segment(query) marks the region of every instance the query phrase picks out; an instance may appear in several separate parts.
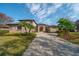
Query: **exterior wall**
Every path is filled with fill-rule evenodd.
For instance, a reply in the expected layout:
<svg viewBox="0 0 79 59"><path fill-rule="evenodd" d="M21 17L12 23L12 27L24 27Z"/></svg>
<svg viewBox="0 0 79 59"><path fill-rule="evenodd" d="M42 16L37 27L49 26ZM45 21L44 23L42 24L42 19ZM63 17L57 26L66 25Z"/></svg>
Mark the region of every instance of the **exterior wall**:
<svg viewBox="0 0 79 59"><path fill-rule="evenodd" d="M36 27L37 26L35 22L33 21L27 21L25 22L31 24ZM31 32L35 32L36 30L37 29L32 29ZM28 32L29 32L29 29L25 30Z"/></svg>
<svg viewBox="0 0 79 59"><path fill-rule="evenodd" d="M23 29L18 29L18 26L11 26L9 30L11 31L9 32L20 32L24 33L25 32L29 32L29 29L24 30L26 29L23 27L21 28ZM33 21L27 21L25 22L31 24L36 27L36 23ZM32 29L31 32L35 32L36 30L37 29Z"/></svg>
<svg viewBox="0 0 79 59"><path fill-rule="evenodd" d="M29 32L29 31L28 27L25 31L24 27L21 28L23 29L19 31L23 33L25 32ZM32 28L31 32L35 32L37 30L33 29Z"/></svg>
<svg viewBox="0 0 79 59"><path fill-rule="evenodd" d="M33 24L31 25L36 26L36 23L33 21L26 21L26 23Z"/></svg>
<svg viewBox="0 0 79 59"><path fill-rule="evenodd" d="M31 23L36 27L36 23L35 22Z"/></svg>
<svg viewBox="0 0 79 59"><path fill-rule="evenodd" d="M0 30L9 30L9 28L0 28Z"/></svg>
<svg viewBox="0 0 79 59"><path fill-rule="evenodd" d="M58 31L58 28L49 28L50 32L54 32Z"/></svg>
<svg viewBox="0 0 79 59"><path fill-rule="evenodd" d="M26 21L26 23L32 24L32 22L30 21Z"/></svg>
<svg viewBox="0 0 79 59"><path fill-rule="evenodd" d="M31 32L37 32L35 31L40 32L41 31L45 32L49 31L47 32L55 32L59 29L51 27L50 27L43 24L38 24L38 25L33 21L26 21L26 23L32 24L32 25L36 27L36 28L31 30ZM8 30L10 30L10 32L20 32L24 33L25 32L29 32L29 29L24 30L26 29L24 28L23 26L20 30L17 25L12 25L8 28L0 28L0 29L5 30L3 29ZM43 29L42 30L39 28L43 27Z"/></svg>
<svg viewBox="0 0 79 59"><path fill-rule="evenodd" d="M31 32L37 32L35 31L40 32L40 30L41 32L40 27L43 27L43 31L42 29L43 32L47 32L46 29L50 30L48 31L50 32L54 32L58 31L58 28L48 27L47 27L44 25L38 25L36 28L31 30ZM19 32L23 32L21 33L29 32L29 29L24 30L26 29L23 27L21 28L23 29L18 29L17 27L19 26L11 26L8 28L0 28L2 30L9 30L11 32L16 32L14 33ZM37 25L35 23L31 23L35 26Z"/></svg>
<svg viewBox="0 0 79 59"><path fill-rule="evenodd" d="M23 26L21 32L24 33L25 31L24 27Z"/></svg>
<svg viewBox="0 0 79 59"><path fill-rule="evenodd" d="M12 26L9 28L10 32L16 32L17 30L17 26Z"/></svg>

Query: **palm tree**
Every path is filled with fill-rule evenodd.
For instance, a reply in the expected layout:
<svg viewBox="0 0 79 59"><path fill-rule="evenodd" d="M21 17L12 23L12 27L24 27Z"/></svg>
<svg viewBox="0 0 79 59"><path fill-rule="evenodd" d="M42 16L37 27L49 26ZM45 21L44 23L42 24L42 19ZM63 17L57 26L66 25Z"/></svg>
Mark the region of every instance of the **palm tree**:
<svg viewBox="0 0 79 59"><path fill-rule="evenodd" d="M32 24L27 24L27 28L29 29L29 34L31 31L31 30L35 28Z"/></svg>
<svg viewBox="0 0 79 59"><path fill-rule="evenodd" d="M19 26L24 27L25 31L25 33L27 33L26 28L27 30L27 23L23 21L24 22L20 22L19 25Z"/></svg>
<svg viewBox="0 0 79 59"><path fill-rule="evenodd" d="M58 23L58 27L60 30L61 31L64 33L64 37L65 39L69 39L70 37L69 38L70 34L69 36L69 31L76 28L75 24L68 19L64 18L60 18L62 19L59 19Z"/></svg>
<svg viewBox="0 0 79 59"><path fill-rule="evenodd" d="M26 30L29 29L29 34L31 30L35 28L34 26L30 24L25 22L26 21L23 21L18 24L23 27L24 27L27 34L27 31Z"/></svg>

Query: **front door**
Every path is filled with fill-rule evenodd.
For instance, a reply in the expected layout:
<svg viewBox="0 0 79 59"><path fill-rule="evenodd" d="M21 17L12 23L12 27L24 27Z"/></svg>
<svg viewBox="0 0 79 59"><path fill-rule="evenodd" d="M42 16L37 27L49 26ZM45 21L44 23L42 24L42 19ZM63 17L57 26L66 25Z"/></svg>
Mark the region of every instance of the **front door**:
<svg viewBox="0 0 79 59"><path fill-rule="evenodd" d="M42 31L44 31L44 27L42 26L40 26L39 30Z"/></svg>

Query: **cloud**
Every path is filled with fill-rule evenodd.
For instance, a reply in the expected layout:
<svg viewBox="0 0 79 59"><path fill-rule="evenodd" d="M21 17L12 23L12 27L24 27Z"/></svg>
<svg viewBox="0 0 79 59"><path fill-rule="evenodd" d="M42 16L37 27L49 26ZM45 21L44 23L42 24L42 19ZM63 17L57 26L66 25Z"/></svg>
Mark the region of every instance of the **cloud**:
<svg viewBox="0 0 79 59"><path fill-rule="evenodd" d="M77 4L72 4L73 11L76 13L79 13L79 4L75 3Z"/></svg>
<svg viewBox="0 0 79 59"><path fill-rule="evenodd" d="M77 19L79 19L79 16L78 15L79 15L79 4L76 3L76 4L71 4L70 2L69 4L63 4L63 3L52 3L52 4L45 4L45 3L42 4L42 3L40 4L40 3L37 3L37 4L26 4L32 14L32 13L34 16L37 17L39 20L38 20L41 23L51 24L52 22L50 22L55 20L57 21L57 19L59 19L60 17L66 17L69 18L70 20L72 20L72 21L76 21ZM52 19L52 15L54 16L53 19ZM58 11L59 13L57 13ZM50 20L51 18L52 20ZM59 10L61 10L59 11ZM50 15L51 15L51 16ZM49 17L50 16L50 17Z"/></svg>
<svg viewBox="0 0 79 59"><path fill-rule="evenodd" d="M51 14L56 12L58 9L58 8L62 6L62 4L50 4L52 5L48 7L48 4L30 4L28 5L27 3L28 8L29 8L31 13L35 16L41 19L45 18Z"/></svg>
<svg viewBox="0 0 79 59"><path fill-rule="evenodd" d="M52 19L47 17L50 15L56 13L56 12L59 8L63 6L63 4L59 3L55 4L57 3L51 4L50 4L42 3L44 4L40 3L33 3L31 4L26 4L32 14L37 18L38 18L38 22L41 23L45 23L49 25L52 23Z"/></svg>
<svg viewBox="0 0 79 59"><path fill-rule="evenodd" d="M78 17L79 13L79 4L77 3L73 4L66 4L72 6L68 8L72 9L71 10L71 12L68 12L68 17L71 18L72 21L75 21L79 19L79 15Z"/></svg>

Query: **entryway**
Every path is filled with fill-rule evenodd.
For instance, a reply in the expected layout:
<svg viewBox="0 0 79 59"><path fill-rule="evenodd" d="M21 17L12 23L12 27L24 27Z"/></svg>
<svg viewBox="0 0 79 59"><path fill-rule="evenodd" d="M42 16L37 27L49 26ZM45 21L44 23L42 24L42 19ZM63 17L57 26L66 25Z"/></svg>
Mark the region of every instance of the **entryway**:
<svg viewBox="0 0 79 59"><path fill-rule="evenodd" d="M39 31L43 31L44 29L43 25L42 27L41 25L39 28Z"/></svg>
<svg viewBox="0 0 79 59"><path fill-rule="evenodd" d="M46 27L43 25L38 25L38 32L45 32L46 31Z"/></svg>

